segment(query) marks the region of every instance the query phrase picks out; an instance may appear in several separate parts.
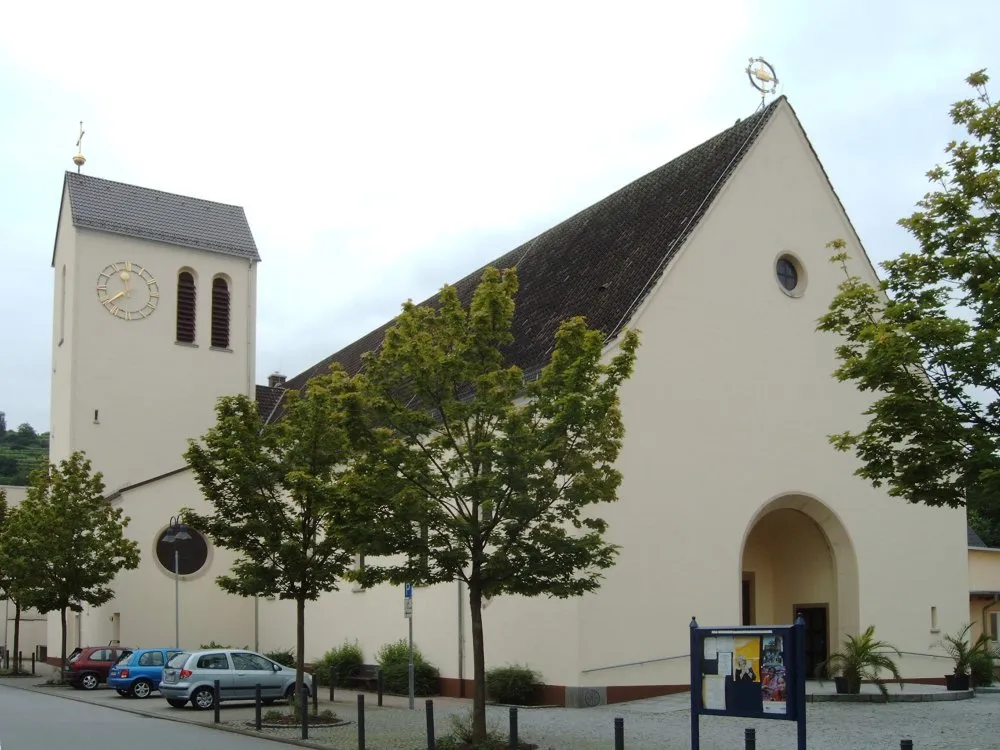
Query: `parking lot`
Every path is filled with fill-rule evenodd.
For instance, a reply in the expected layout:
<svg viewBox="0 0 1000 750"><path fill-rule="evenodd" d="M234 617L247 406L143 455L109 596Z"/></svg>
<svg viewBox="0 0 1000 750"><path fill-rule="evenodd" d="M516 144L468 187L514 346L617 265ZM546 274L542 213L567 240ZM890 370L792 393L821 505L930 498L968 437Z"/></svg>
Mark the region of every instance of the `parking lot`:
<svg viewBox="0 0 1000 750"><path fill-rule="evenodd" d="M809 745L810 750L896 750L904 738L913 739L915 750L1000 750L1000 732L996 716L1000 713L1000 694L982 694L971 700L921 703L817 703L808 705ZM689 747L688 695L684 694L586 709L547 708L519 710L521 739L538 744L541 750L611 750L615 717L623 717L627 750L659 750ZM419 750L426 746L424 700L418 699L415 710L409 711L406 698L386 695L384 708L377 708L375 695L366 695L366 745L368 750ZM158 694L144 700L126 699L105 688L88 692L44 685L40 678L3 679L0 683L107 708L124 710L166 720L212 725L215 712L170 708ZM743 750L745 727L755 727L758 746L774 750L795 748L795 725L790 722L703 717L701 734L703 750ZM339 727L315 727L310 730L310 743L347 750L357 749L356 692L339 691L332 705L321 691L319 710L328 708L350 723ZM253 733L254 708L252 704L222 704L219 715L223 726ZM469 701L435 697L434 710L438 736L450 729L450 716L460 717L468 711ZM508 709L491 705L488 722L499 731L507 731ZM301 729L263 729L263 733L275 739L298 739Z"/></svg>

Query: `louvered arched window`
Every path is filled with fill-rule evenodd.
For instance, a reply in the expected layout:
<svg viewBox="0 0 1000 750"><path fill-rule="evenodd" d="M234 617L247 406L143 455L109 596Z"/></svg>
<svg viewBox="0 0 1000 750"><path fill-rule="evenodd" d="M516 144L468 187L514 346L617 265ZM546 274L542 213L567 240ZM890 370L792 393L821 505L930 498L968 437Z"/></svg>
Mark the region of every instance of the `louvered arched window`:
<svg viewBox="0 0 1000 750"><path fill-rule="evenodd" d="M217 277L213 280L212 291L212 307L211 344L212 348L228 349L230 336L230 292L228 283L223 277Z"/></svg>
<svg viewBox="0 0 1000 750"><path fill-rule="evenodd" d="M195 343L196 298L196 288L193 274L188 271L182 271L178 274L177 289L176 341L183 343Z"/></svg>

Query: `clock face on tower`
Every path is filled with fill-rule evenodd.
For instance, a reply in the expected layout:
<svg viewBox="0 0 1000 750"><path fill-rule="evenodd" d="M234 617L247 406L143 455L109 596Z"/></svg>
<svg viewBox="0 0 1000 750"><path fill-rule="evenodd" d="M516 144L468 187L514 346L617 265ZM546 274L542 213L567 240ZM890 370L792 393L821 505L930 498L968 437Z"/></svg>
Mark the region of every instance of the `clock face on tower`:
<svg viewBox="0 0 1000 750"><path fill-rule="evenodd" d="M113 316L127 321L145 319L155 311L159 300L159 292L157 282L145 268L131 261L121 261L110 264L98 275L97 292L99 303Z"/></svg>

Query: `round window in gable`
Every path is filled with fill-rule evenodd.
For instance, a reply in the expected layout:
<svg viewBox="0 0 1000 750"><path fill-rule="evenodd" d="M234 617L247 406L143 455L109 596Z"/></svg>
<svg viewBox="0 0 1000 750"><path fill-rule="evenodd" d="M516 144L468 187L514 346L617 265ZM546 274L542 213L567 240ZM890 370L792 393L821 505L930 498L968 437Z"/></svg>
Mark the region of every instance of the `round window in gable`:
<svg viewBox="0 0 1000 750"><path fill-rule="evenodd" d="M800 264L794 257L788 254L782 254L777 258L775 269L776 278L782 291L789 296L799 296L804 288L804 273Z"/></svg>
<svg viewBox="0 0 1000 750"><path fill-rule="evenodd" d="M169 541L165 538L170 534L170 527L166 528L158 535L155 547L157 560L164 570L172 575L175 571L175 559L178 574L182 576L191 575L200 571L207 564L209 551L207 541L204 536L197 531L187 526L188 538Z"/></svg>

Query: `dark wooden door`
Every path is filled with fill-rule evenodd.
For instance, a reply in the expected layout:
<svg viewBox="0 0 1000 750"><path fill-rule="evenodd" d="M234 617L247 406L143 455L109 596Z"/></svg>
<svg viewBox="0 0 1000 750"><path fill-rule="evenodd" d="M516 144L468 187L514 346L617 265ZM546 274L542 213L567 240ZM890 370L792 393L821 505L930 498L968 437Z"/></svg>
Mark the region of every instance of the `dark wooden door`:
<svg viewBox="0 0 1000 750"><path fill-rule="evenodd" d="M828 658L828 610L826 606L808 606L806 607L796 607L796 614L801 613L805 621L804 636L806 679L816 679L816 667Z"/></svg>

